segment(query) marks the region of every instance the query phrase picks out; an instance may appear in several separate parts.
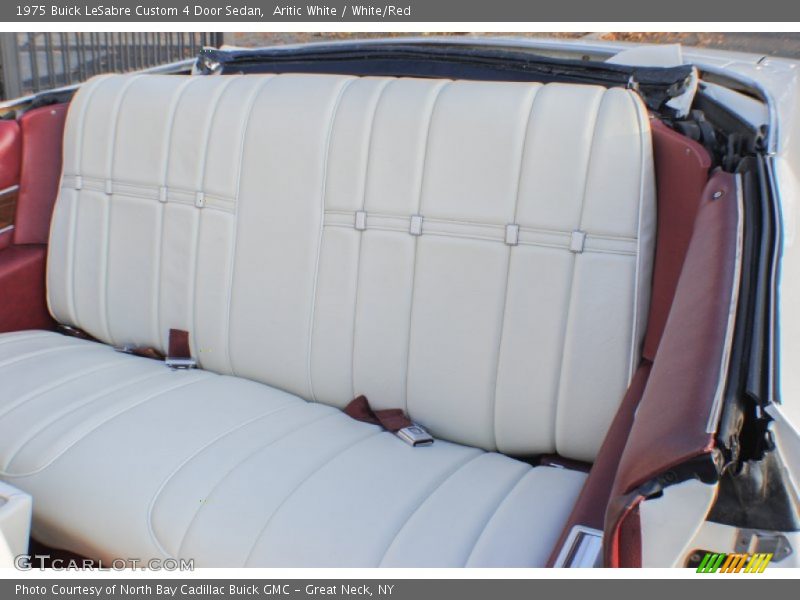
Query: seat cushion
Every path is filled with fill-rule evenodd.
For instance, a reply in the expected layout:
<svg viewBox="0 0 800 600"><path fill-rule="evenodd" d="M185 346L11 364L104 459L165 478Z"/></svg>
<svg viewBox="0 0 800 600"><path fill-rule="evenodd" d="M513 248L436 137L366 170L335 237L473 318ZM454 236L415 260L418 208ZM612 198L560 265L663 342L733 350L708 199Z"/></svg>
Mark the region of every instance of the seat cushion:
<svg viewBox="0 0 800 600"><path fill-rule="evenodd" d="M118 353L108 346L40 330L0 335L0 467L3 479L34 495L34 535L42 542L106 560L121 557L180 557L194 559L196 566L544 566L585 478L582 472L548 467L535 467L499 454L439 440L428 448L413 448L375 426L352 420L336 408L308 401L260 383L199 370L171 371L158 361Z"/></svg>

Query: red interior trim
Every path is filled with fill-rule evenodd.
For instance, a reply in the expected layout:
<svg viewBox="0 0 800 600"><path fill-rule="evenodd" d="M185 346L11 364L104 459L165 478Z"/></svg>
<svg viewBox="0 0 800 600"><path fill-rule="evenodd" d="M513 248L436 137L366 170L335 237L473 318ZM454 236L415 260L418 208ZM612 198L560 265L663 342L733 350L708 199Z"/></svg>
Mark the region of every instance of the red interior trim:
<svg viewBox="0 0 800 600"><path fill-rule="evenodd" d="M19 125L16 121L10 120L0 120L0 191L18 184L20 175L21 155L21 134Z"/></svg>
<svg viewBox="0 0 800 600"><path fill-rule="evenodd" d="M736 259L739 242L739 207L735 175L719 171L713 175L706 186L662 338L618 468L606 514L605 541L605 560L607 566L637 566L642 563L638 517L634 510L643 499L637 490L642 484L694 458L710 453L714 446L714 433L707 431L722 373L732 295L736 283Z"/></svg>
<svg viewBox="0 0 800 600"><path fill-rule="evenodd" d="M719 172L710 179L706 188L662 340L621 461L616 484L619 493L626 493L662 472L710 450L713 446L713 434L706 431L720 379L727 332L732 290L735 284L739 223L739 213L735 175Z"/></svg>
<svg viewBox="0 0 800 600"><path fill-rule="evenodd" d="M639 508L644 498L636 493L618 499L608 507L611 518L606 528L604 544L604 566L612 568L640 568L642 563L641 542L641 524Z"/></svg>
<svg viewBox="0 0 800 600"><path fill-rule="evenodd" d="M55 324L50 315L46 304L45 277L46 245L31 245L29 246L12 246L0 252L0 333L32 329L52 329Z"/></svg>
<svg viewBox="0 0 800 600"><path fill-rule="evenodd" d="M60 104L29 110L17 121L0 121L0 190L19 184L19 189L13 230L0 234L0 333L30 329L51 329L55 325L47 308L45 278L47 247L50 224L61 172L63 135L67 104Z"/></svg>
<svg viewBox="0 0 800 600"><path fill-rule="evenodd" d="M47 244L53 208L57 196L62 164L62 149L64 128L67 111L67 104L59 104L39 108L28 111L19 120L22 136L22 163L20 177L20 187L15 227L14 244Z"/></svg>
<svg viewBox="0 0 800 600"><path fill-rule="evenodd" d="M651 119L657 190L657 238L653 273L652 296L643 351L644 359L654 360L674 297L683 264L692 234L694 222L711 165L711 158L706 150L698 143L671 129L656 119Z"/></svg>

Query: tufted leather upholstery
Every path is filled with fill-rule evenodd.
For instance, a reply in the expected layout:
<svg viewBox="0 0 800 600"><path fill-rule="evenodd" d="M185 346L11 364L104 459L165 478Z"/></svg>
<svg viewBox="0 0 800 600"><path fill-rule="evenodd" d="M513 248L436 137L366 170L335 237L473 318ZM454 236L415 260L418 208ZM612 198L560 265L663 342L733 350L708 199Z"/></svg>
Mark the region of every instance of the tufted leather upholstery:
<svg viewBox="0 0 800 600"><path fill-rule="evenodd" d="M153 361L116 353L107 346L36 331L0 336L0 441L3 477L35 495L35 532L46 541L94 556L188 556L205 565L537 565L545 562L585 477L581 472L528 465L497 453L525 456L548 453L592 461L638 361L648 303L655 219L650 132L645 110L633 92L600 87L302 75L236 77L105 76L85 84L71 104L65 136L63 177L51 233L48 281L49 304L57 321L82 328L106 344L133 344L165 350L169 328L190 330L193 353L204 370L174 373ZM415 449L336 410L361 393L377 408L402 408L439 438L431 448Z"/></svg>

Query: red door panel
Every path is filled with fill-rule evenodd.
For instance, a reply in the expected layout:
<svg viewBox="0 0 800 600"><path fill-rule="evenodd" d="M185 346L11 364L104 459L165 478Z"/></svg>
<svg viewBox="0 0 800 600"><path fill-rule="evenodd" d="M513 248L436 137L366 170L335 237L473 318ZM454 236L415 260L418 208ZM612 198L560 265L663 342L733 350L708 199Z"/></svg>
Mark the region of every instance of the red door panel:
<svg viewBox="0 0 800 600"><path fill-rule="evenodd" d="M62 104L37 108L27 112L17 121L0 121L0 333L28 329L51 329L55 324L47 309L45 279L48 236L54 203L57 196L61 168L63 131L67 105Z"/></svg>

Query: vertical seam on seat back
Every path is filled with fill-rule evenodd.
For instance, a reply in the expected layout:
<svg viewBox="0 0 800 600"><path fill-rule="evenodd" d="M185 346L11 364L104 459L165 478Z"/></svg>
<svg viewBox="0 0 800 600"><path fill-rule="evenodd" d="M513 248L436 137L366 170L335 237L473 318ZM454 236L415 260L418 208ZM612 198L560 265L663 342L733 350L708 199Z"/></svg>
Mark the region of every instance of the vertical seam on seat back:
<svg viewBox="0 0 800 600"><path fill-rule="evenodd" d="M164 224L167 202L159 202L157 208L158 222L157 245L155 256L156 263L154 270L156 292L153 297L154 318L152 322L155 326L156 331L152 333L153 339L163 350L167 345L163 343L167 337L162 324L161 304L163 265ZM168 109L168 115L162 142L162 150L164 155L160 177L160 187L166 187L169 173L170 161L170 152L172 143L174 124L177 108L186 89L191 83L200 80L188 76L173 92Z"/></svg>
<svg viewBox="0 0 800 600"><path fill-rule="evenodd" d="M351 397L355 398L357 393L355 387L355 360L356 334L358 315L358 302L360 286L360 273L362 257L363 239L363 232L356 231L358 251L357 249L355 276L355 284L353 308L353 317L351 343L351 359L350 363L351 383ZM370 116L369 137L367 141L367 152L365 160L361 204L361 210L364 211L366 207L366 197L370 164L371 164L372 151L374 136L374 126L377 113L385 91L396 79L386 79L379 90Z"/></svg>
<svg viewBox="0 0 800 600"><path fill-rule="evenodd" d="M330 111L325 141L325 148L322 167L322 180L320 188L320 209L317 239L317 246L312 283L311 304L309 312L307 331L306 361L308 396L312 401L317 401L313 389L312 364L313 340L319 270L323 240L325 213L325 205L327 192L329 159L334 127L341 101L346 91L357 78L350 78L341 83Z"/></svg>
<svg viewBox="0 0 800 600"><path fill-rule="evenodd" d="M643 258L641 250L642 221L645 190L645 147L648 128L642 118L642 109L633 92L628 92L628 97L633 104L639 127L639 146L640 158L638 210L637 217L636 252L633 298L633 310L628 379L629 386L637 365L637 341L639 337L639 323L640 309L644 310L640 305L641 294L639 289L640 285L641 266Z"/></svg>
<svg viewBox="0 0 800 600"><path fill-rule="evenodd" d="M197 326L197 297L198 259L202 226L203 210L196 210L196 229L193 241L191 285L190 296L191 318L190 316L191 330L189 340L191 354L197 359L199 367L203 367L203 363L200 348L199 328ZM241 76L230 76L215 92L212 109L209 113L206 129L202 145L202 155L201 164L196 181L198 189L205 190L206 180L206 168L209 154L208 149L211 134L222 97L234 81L239 81Z"/></svg>
<svg viewBox="0 0 800 600"><path fill-rule="evenodd" d="M230 333L231 311L238 245L238 237L240 202L240 189L243 167L244 149L250 120L257 100L267 84L275 80L276 75L271 75L266 78L256 85L248 102L240 140L239 157L235 190L234 221L233 234L231 242L231 251L227 292L225 347L229 373L236 375L231 356L231 338Z"/></svg>
<svg viewBox="0 0 800 600"><path fill-rule="evenodd" d="M66 264L69 271L68 275L65 279L65 283L68 289L64 290L67 302L67 310L70 321L77 326L78 321L75 298L75 245L77 237L79 207L82 190L75 190L74 201L70 207L69 222L69 231L66 250L67 254ZM105 80L112 76L104 76L89 87L82 105L78 120L76 160L76 175L80 176L83 163L84 140L85 136L84 131L87 111L96 91ZM62 168L61 184L63 185L63 166Z"/></svg>
<svg viewBox="0 0 800 600"><path fill-rule="evenodd" d="M577 266L578 254L571 254L571 272L570 281L567 293L567 302L561 338L561 348L558 371L558 379L555 392L555 409L554 413L555 419L552 429L553 433L554 448L558 453L558 426L561 410L560 404L561 384L563 376L564 360L564 355L569 327L572 305L572 297ZM586 162L582 196L577 226L580 230L582 226L588 186L588 182L591 172L591 168L598 123L603 102L608 92L604 90L596 102L594 118L592 125L592 132L589 147L589 152Z"/></svg>
<svg viewBox="0 0 800 600"><path fill-rule="evenodd" d="M116 342L111 330L108 307L109 281L110 246L113 204L111 195L107 195L105 199L106 213L104 232L104 251L100 254L103 265L101 270L102 276L102 283L100 291L100 299L102 304L101 311L106 337L113 346ZM106 170L108 179L113 181L113 171L120 112L121 106L129 89L142 76L133 76L125 82L117 97L112 111L111 122L110 147L107 159Z"/></svg>
<svg viewBox="0 0 800 600"><path fill-rule="evenodd" d="M494 448L498 448L497 423L497 389L499 381L499 372L502 348L503 335L505 331L506 318L508 299L508 290L510 279L511 263L513 247L507 246L507 258L506 263L505 286L503 300L503 310L501 318L500 332L498 338L497 352L495 364L495 374L494 389L492 401L492 423L491 428ZM528 148L529 137L529 130L534 109L541 87L534 84L531 88L531 96L524 127L523 136L516 182L516 186L512 218L511 222L516 224L518 211L521 182L525 159Z"/></svg>
<svg viewBox="0 0 800 600"><path fill-rule="evenodd" d="M419 238L422 236L413 236L414 254L412 267L407 340L404 399L404 409L406 414L410 414L409 408L408 393L410 374L410 355L412 342L414 297L415 293ZM440 96L445 88L453 83L450 79L439 83L436 89L427 118L426 134L417 200L417 214L422 214L422 206L425 176L427 164L431 129Z"/></svg>

